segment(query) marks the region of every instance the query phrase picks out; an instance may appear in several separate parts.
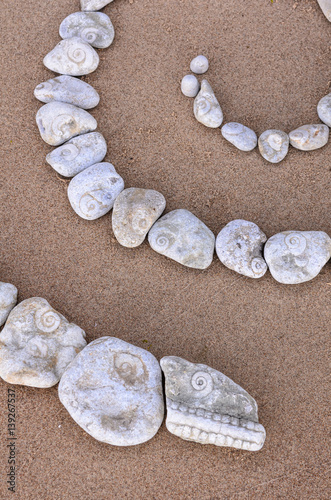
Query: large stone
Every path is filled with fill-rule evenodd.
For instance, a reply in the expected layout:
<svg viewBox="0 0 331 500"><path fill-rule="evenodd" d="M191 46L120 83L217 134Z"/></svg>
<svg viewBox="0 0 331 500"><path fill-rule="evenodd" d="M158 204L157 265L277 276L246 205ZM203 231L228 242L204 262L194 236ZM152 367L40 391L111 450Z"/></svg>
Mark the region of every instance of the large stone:
<svg viewBox="0 0 331 500"><path fill-rule="evenodd" d="M114 0L80 0L81 8L82 11L96 11L101 9L105 6L112 2Z"/></svg>
<svg viewBox="0 0 331 500"><path fill-rule="evenodd" d="M289 137L291 145L296 148L303 151L311 151L322 147L327 144L329 136L329 129L326 125L322 124L316 124L314 125L305 125L298 128L290 132Z"/></svg>
<svg viewBox="0 0 331 500"><path fill-rule="evenodd" d="M208 81L204 79L201 83L201 87L200 91L196 97L194 101L194 114L196 119L201 123L208 127L215 128L219 127L222 123L223 119L223 114L219 103Z"/></svg>
<svg viewBox="0 0 331 500"><path fill-rule="evenodd" d="M329 21L331 22L331 0L317 0L319 5L325 16L328 20Z"/></svg>
<svg viewBox="0 0 331 500"><path fill-rule="evenodd" d="M63 39L70 38L74 36L78 36L95 48L106 48L110 46L114 38L114 29L110 19L106 14L98 12L75 12L66 17L62 22L60 26L59 33Z"/></svg>
<svg viewBox="0 0 331 500"><path fill-rule="evenodd" d="M320 119L329 127L331 127L331 93L329 93L329 94L323 97L319 102L317 108L317 112Z"/></svg>
<svg viewBox="0 0 331 500"><path fill-rule="evenodd" d="M0 327L4 324L10 312L16 304L18 291L16 287L9 283L0 282Z"/></svg>
<svg viewBox="0 0 331 500"><path fill-rule="evenodd" d="M164 409L161 372L158 361L150 352L113 337L103 337L90 343L75 359L66 370L59 385L59 398L77 424L97 440L110 444L120 446L127 446L139 444L148 441L156 434L163 420L164 414Z"/></svg>
<svg viewBox="0 0 331 500"><path fill-rule="evenodd" d="M277 163L283 160L288 153L289 143L289 136L285 132L278 130L272 129L266 131L262 133L258 140L258 144L259 150L262 156L268 161L272 163Z"/></svg>
<svg viewBox="0 0 331 500"><path fill-rule="evenodd" d="M55 101L58 101L74 105L84 109L90 109L96 106L99 102L100 98L98 93L92 86L77 78L66 75L62 75L41 83L35 88L34 93L35 97L42 102L47 103Z"/></svg>
<svg viewBox="0 0 331 500"><path fill-rule="evenodd" d="M257 143L257 136L253 130L239 123L233 122L229 122L224 125L221 130L223 137L240 150L245 151L251 151L256 147Z"/></svg>
<svg viewBox="0 0 331 500"><path fill-rule="evenodd" d="M169 356L161 359L160 363L165 377L166 404L167 408L166 427L173 434L185 440L193 441L203 444L211 444L236 448L251 451L259 451L263 446L266 435L264 427L258 423L258 410L256 401L242 388L220 372L204 364L195 364L175 356Z"/></svg>
<svg viewBox="0 0 331 500"><path fill-rule="evenodd" d="M71 37L73 38L68 38L58 43L53 50L46 55L43 61L44 65L49 69L57 73L74 76L81 76L86 75L96 70L99 64L99 57L97 53L90 44L87 43L79 37Z"/></svg>

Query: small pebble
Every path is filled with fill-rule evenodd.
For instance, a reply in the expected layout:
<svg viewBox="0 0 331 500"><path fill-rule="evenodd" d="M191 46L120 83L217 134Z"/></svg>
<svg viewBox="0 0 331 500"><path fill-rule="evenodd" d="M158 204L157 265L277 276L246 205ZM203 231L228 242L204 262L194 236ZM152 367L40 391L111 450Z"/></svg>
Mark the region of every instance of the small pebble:
<svg viewBox="0 0 331 500"><path fill-rule="evenodd" d="M91 109L98 105L100 98L98 93L92 86L77 78L66 75L62 75L41 83L35 88L34 93L35 97L42 102L47 103L55 101L58 101L74 105L84 109Z"/></svg>
<svg viewBox="0 0 331 500"><path fill-rule="evenodd" d="M251 151L256 147L257 143L257 136L253 130L239 123L231 122L224 125L221 130L223 137L240 150L245 151Z"/></svg>
<svg viewBox="0 0 331 500"><path fill-rule="evenodd" d="M208 69L209 65L208 60L205 56L201 55L199 55L193 59L190 64L190 68L193 73L200 74L204 74Z"/></svg>
<svg viewBox="0 0 331 500"><path fill-rule="evenodd" d="M10 312L16 304L18 291L16 287L9 283L0 282L0 327L4 324Z"/></svg>
<svg viewBox="0 0 331 500"><path fill-rule="evenodd" d="M305 151L311 151L322 147L327 144L329 136L329 129L327 125L321 124L317 124L313 125L305 125L298 128L293 131L289 133L290 144L294 147L300 150Z"/></svg>
<svg viewBox="0 0 331 500"><path fill-rule="evenodd" d="M65 39L75 36L81 37L86 42L96 48L106 48L110 46L114 38L114 29L110 19L106 14L98 12L76 12L71 14L63 20L60 26L59 33L62 38Z"/></svg>
<svg viewBox="0 0 331 500"><path fill-rule="evenodd" d="M317 0L319 5L325 16L328 20L329 21L331 22L331 0Z"/></svg>
<svg viewBox="0 0 331 500"><path fill-rule="evenodd" d="M283 160L288 153L289 143L289 136L285 132L278 130L271 129L266 131L262 133L258 140L258 145L261 155L268 161L272 163L277 163Z"/></svg>
<svg viewBox="0 0 331 500"><path fill-rule="evenodd" d="M196 119L201 123L208 127L215 128L219 127L222 123L223 119L223 114L220 106L210 85L207 80L203 79L201 83L201 89L194 101L194 114Z"/></svg>
<svg viewBox="0 0 331 500"><path fill-rule="evenodd" d="M322 122L323 121L327 126L331 127L331 93L329 93L329 94L323 97L319 102L317 108L318 115Z"/></svg>
<svg viewBox="0 0 331 500"><path fill-rule="evenodd" d="M81 8L82 11L96 11L101 9L105 6L112 2L114 0L80 0Z"/></svg>
<svg viewBox="0 0 331 500"><path fill-rule="evenodd" d="M198 94L200 87L200 85L197 79L194 75L185 75L182 80L181 83L181 90L184 95L188 97L194 97Z"/></svg>
<svg viewBox="0 0 331 500"><path fill-rule="evenodd" d="M49 69L57 73L74 76L81 76L86 75L96 70L99 64L99 56L92 46L81 39L80 37L71 37L73 38L68 38L58 43L53 50L46 55L43 61L44 65Z"/></svg>

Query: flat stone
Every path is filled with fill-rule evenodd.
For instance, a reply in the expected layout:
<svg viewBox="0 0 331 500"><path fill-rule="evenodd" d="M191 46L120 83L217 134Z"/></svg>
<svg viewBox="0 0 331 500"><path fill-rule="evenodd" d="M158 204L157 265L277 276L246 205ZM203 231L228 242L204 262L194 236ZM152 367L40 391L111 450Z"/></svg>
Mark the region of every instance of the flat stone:
<svg viewBox="0 0 331 500"><path fill-rule="evenodd" d="M167 408L166 427L173 434L185 440L193 441L202 444L213 444L217 446L226 446L251 451L259 451L263 446L266 435L264 427L258 423L258 410L256 401L243 389L222 373L204 364L196 364L174 356L162 357L160 363L165 379L166 404Z"/></svg>
<svg viewBox="0 0 331 500"><path fill-rule="evenodd" d="M177 209L163 216L154 224L149 233L148 240L153 250L168 257L185 266L198 269L205 269L211 264L213 257L215 242L215 236L209 228L193 214L187 210L183 209Z"/></svg>
<svg viewBox="0 0 331 500"><path fill-rule="evenodd" d="M215 128L219 127L222 123L223 119L223 114L219 103L208 81L204 79L201 83L201 87L200 91L196 97L194 101L194 113L196 120L208 127Z"/></svg>
<svg viewBox="0 0 331 500"><path fill-rule="evenodd" d="M229 223L221 230L216 239L216 253L223 264L227 267L245 276L252 278L260 278L267 272L267 265L262 256L263 245L267 240L266 236L255 223L244 220L234 220Z"/></svg>
<svg viewBox="0 0 331 500"><path fill-rule="evenodd" d="M67 321L65 317L53 309L46 299L35 297L23 301L11 311L5 326L0 334L0 375L7 383L43 388L52 387L58 382L69 363L75 358L77 354L86 344L84 331L76 325Z"/></svg>
<svg viewBox="0 0 331 500"><path fill-rule="evenodd" d="M190 68L192 72L197 74L201 74L205 73L208 69L209 68L209 64L208 60L205 56L201 55L198 55L192 60L190 64Z"/></svg>
<svg viewBox="0 0 331 500"><path fill-rule="evenodd" d="M68 197L71 205L75 212L81 217L87 220L94 220L104 215L111 210L116 198L124 188L124 182L122 178L116 171L113 165L106 162L101 162L87 168L75 176L70 182L68 188Z"/></svg>
<svg viewBox="0 0 331 500"><path fill-rule="evenodd" d="M257 136L255 132L251 129L239 123L231 122L226 124L222 127L221 132L224 138L240 150L245 151L251 151L256 147L257 143Z"/></svg>
<svg viewBox="0 0 331 500"><path fill-rule="evenodd" d="M59 396L60 400L77 424L97 440L116 446L127 446L136 445L150 440L157 432L163 420L164 414L164 409L161 372L158 361L150 352L113 337L102 337L90 343L75 359L64 373L59 386Z"/></svg>
<svg viewBox="0 0 331 500"><path fill-rule="evenodd" d="M112 2L114 0L80 0L81 8L82 11L96 11L101 9L105 6Z"/></svg>
<svg viewBox="0 0 331 500"><path fill-rule="evenodd" d="M121 245L132 248L139 246L144 240L146 235L156 220L160 217L166 206L166 200L162 194L154 190L137 188L129 188L121 192L116 199L114 205L112 215L112 226L115 237Z"/></svg>
<svg viewBox="0 0 331 500"><path fill-rule="evenodd" d="M272 236L266 243L264 249L264 257L269 267L271 274L278 282L286 284L296 284L305 282L310 280L317 276L322 268L331 257L331 239L325 232L319 231L285 231Z"/></svg>
<svg viewBox="0 0 331 500"><path fill-rule="evenodd" d="M114 28L109 17L106 14L98 12L76 12L71 14L63 20L60 26L59 31L60 36L65 39L75 36L81 37L86 42L96 48L106 48L110 46L114 38Z"/></svg>
<svg viewBox="0 0 331 500"><path fill-rule="evenodd" d="M329 127L331 127L331 93L329 93L329 94L323 97L319 102L317 108L317 112L320 119Z"/></svg>
<svg viewBox="0 0 331 500"><path fill-rule="evenodd" d="M331 22L331 0L317 0L319 5L325 16L328 20L329 21Z"/></svg>
<svg viewBox="0 0 331 500"><path fill-rule="evenodd" d="M272 129L266 131L262 133L258 140L258 145L261 155L268 161L272 163L277 163L283 160L287 154L289 146L289 136L285 132L278 130Z"/></svg>
<svg viewBox="0 0 331 500"><path fill-rule="evenodd" d="M181 82L181 90L184 95L188 97L194 97L198 94L200 87L200 85L197 79L194 75L189 75L184 76Z"/></svg>
<svg viewBox="0 0 331 500"><path fill-rule="evenodd" d="M0 327L4 324L10 312L16 304L18 291L16 287L10 283L0 282Z"/></svg>
<svg viewBox="0 0 331 500"><path fill-rule="evenodd" d="M55 101L58 101L74 105L84 109L90 109L94 107L99 103L100 97L96 90L90 85L77 78L66 75L62 75L41 83L35 88L34 93L35 97L42 102L47 103Z"/></svg>
<svg viewBox="0 0 331 500"><path fill-rule="evenodd" d="M97 127L97 123L93 116L86 111L70 104L59 102L50 102L39 109L36 116L36 120L42 139L47 143L53 146L61 145L68 140L78 135L86 133L95 130Z"/></svg>
<svg viewBox="0 0 331 500"><path fill-rule="evenodd" d="M81 76L89 74L96 70L99 64L99 57L97 53L91 45L87 43L79 37L73 37L60 41L53 50L46 55L43 61L44 65L49 69L57 73L74 76Z"/></svg>
<svg viewBox="0 0 331 500"><path fill-rule="evenodd" d="M293 131L289 133L290 144L294 147L300 150L305 151L311 151L322 147L327 144L329 136L329 129L326 125L322 124L310 125L305 125L298 128Z"/></svg>

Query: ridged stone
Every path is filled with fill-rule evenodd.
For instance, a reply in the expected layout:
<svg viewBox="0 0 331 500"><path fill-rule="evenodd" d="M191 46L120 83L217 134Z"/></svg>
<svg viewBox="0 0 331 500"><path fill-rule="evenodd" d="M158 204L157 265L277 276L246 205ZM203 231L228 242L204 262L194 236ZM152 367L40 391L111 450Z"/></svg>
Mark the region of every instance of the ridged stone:
<svg viewBox="0 0 331 500"><path fill-rule="evenodd" d="M201 87L200 91L196 97L194 101L194 113L196 120L208 127L215 128L219 127L222 123L223 119L223 114L219 103L208 81L204 79L201 83Z"/></svg>
<svg viewBox="0 0 331 500"><path fill-rule="evenodd" d="M96 11L101 9L105 6L112 2L114 0L80 0L81 8L82 11Z"/></svg>
<svg viewBox="0 0 331 500"><path fill-rule="evenodd" d="M59 31L60 36L64 39L70 38L74 36L78 36L95 48L106 48L110 46L114 38L114 29L109 17L106 14L98 12L77 12L72 14L71 14L62 21Z"/></svg>
<svg viewBox="0 0 331 500"><path fill-rule="evenodd" d="M329 21L331 22L331 0L317 0L319 5L325 16L328 20Z"/></svg>
<svg viewBox="0 0 331 500"><path fill-rule="evenodd" d="M49 69L57 73L74 76L81 76L86 75L96 70L99 64L99 57L97 53L91 45L87 43L79 37L71 37L73 38L68 38L58 43L53 50L46 55L43 61L44 65Z"/></svg>
<svg viewBox="0 0 331 500"><path fill-rule="evenodd" d="M258 145L261 155L268 161L272 163L277 163L283 160L288 153L289 143L289 136L285 132L278 130L272 129L266 131L262 133L258 140Z"/></svg>
<svg viewBox="0 0 331 500"><path fill-rule="evenodd" d="M90 109L96 106L99 102L100 98L98 93L92 86L77 78L66 75L62 75L41 83L35 88L34 93L35 97L42 102L47 103L55 101L58 101L74 105L84 109Z"/></svg>
<svg viewBox="0 0 331 500"><path fill-rule="evenodd" d="M311 151L322 147L327 144L329 136L329 129L327 125L321 124L308 124L300 127L289 133L290 144L294 147L300 150L305 151Z"/></svg>
<svg viewBox="0 0 331 500"><path fill-rule="evenodd" d="M0 282L0 327L4 324L10 312L16 304L18 291L16 287L9 283Z"/></svg>
<svg viewBox="0 0 331 500"><path fill-rule="evenodd" d="M253 130L239 123L231 122L226 124L222 127L221 132L224 138L240 150L245 151L250 151L254 149L257 144L257 136Z"/></svg>
<svg viewBox="0 0 331 500"><path fill-rule="evenodd" d="M319 102L317 108L317 112L319 117L327 126L331 127L331 93L329 93L329 94L323 97Z"/></svg>

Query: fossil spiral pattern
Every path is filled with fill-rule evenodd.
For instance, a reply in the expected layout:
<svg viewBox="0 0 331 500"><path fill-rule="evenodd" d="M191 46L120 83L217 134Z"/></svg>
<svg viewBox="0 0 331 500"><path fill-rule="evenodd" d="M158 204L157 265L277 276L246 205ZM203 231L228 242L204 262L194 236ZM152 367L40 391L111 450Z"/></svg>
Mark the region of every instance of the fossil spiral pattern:
<svg viewBox="0 0 331 500"><path fill-rule="evenodd" d="M211 110L211 104L209 100L208 100L206 96L205 96L197 99L196 104L198 109L198 113L201 115L205 115L207 113Z"/></svg>
<svg viewBox="0 0 331 500"><path fill-rule="evenodd" d="M67 161L72 161L79 155L80 151L80 150L76 145L72 144L67 144L62 147L61 152L60 154L63 159Z"/></svg>
<svg viewBox="0 0 331 500"><path fill-rule="evenodd" d="M257 257L251 260L251 268L255 275L264 275L266 271L267 266L265 262L262 258Z"/></svg>
<svg viewBox="0 0 331 500"><path fill-rule="evenodd" d="M207 372L202 371L199 371L195 372L191 379L191 384L194 389L199 392L201 396L205 396L209 394L213 389L213 381L211 375Z"/></svg>
<svg viewBox="0 0 331 500"><path fill-rule="evenodd" d="M35 323L38 329L45 333L49 333L53 332L59 328L61 322L61 319L55 311L51 309L47 310L43 309L38 309L35 314Z"/></svg>
<svg viewBox="0 0 331 500"><path fill-rule="evenodd" d="M172 246L175 240L175 236L170 233L160 233L162 234L154 235L154 233L152 238L151 236L150 242L152 246L157 252L162 253L164 252Z"/></svg>
<svg viewBox="0 0 331 500"><path fill-rule="evenodd" d="M147 209L142 208L140 209L136 209L132 217L132 229L138 234L145 234L151 224L151 220L150 213Z"/></svg>
<svg viewBox="0 0 331 500"><path fill-rule="evenodd" d="M293 232L287 235L286 235L284 240L286 245L289 249L293 255L297 256L301 254L305 251L307 244L306 238L305 238L302 234Z"/></svg>
<svg viewBox="0 0 331 500"><path fill-rule="evenodd" d="M98 28L88 27L84 29L80 32L80 34L81 38L86 41L86 42L91 44L98 39L99 30Z"/></svg>
<svg viewBox="0 0 331 500"><path fill-rule="evenodd" d="M145 372L145 368L143 363L140 358L130 353L121 352L114 355L114 367L118 375L125 380L130 379L131 384L132 382L137 381L143 377Z"/></svg>
<svg viewBox="0 0 331 500"><path fill-rule="evenodd" d="M101 206L103 205L101 201L98 200L98 198L102 198L103 192L102 190L96 190L89 193L85 193L80 199L79 206L82 213L88 218L93 217L98 214Z"/></svg>
<svg viewBox="0 0 331 500"><path fill-rule="evenodd" d="M73 116L72 116L68 114L60 114L54 118L51 125L52 133L53 133L55 137L63 138L67 136L71 129L75 126L76 122L76 121Z"/></svg>
<svg viewBox="0 0 331 500"><path fill-rule="evenodd" d="M92 53L88 50L87 46L81 44L77 44L74 46L69 46L67 52L68 59L73 62L77 64L85 63L87 60L90 64L91 63L93 59L93 57Z"/></svg>

